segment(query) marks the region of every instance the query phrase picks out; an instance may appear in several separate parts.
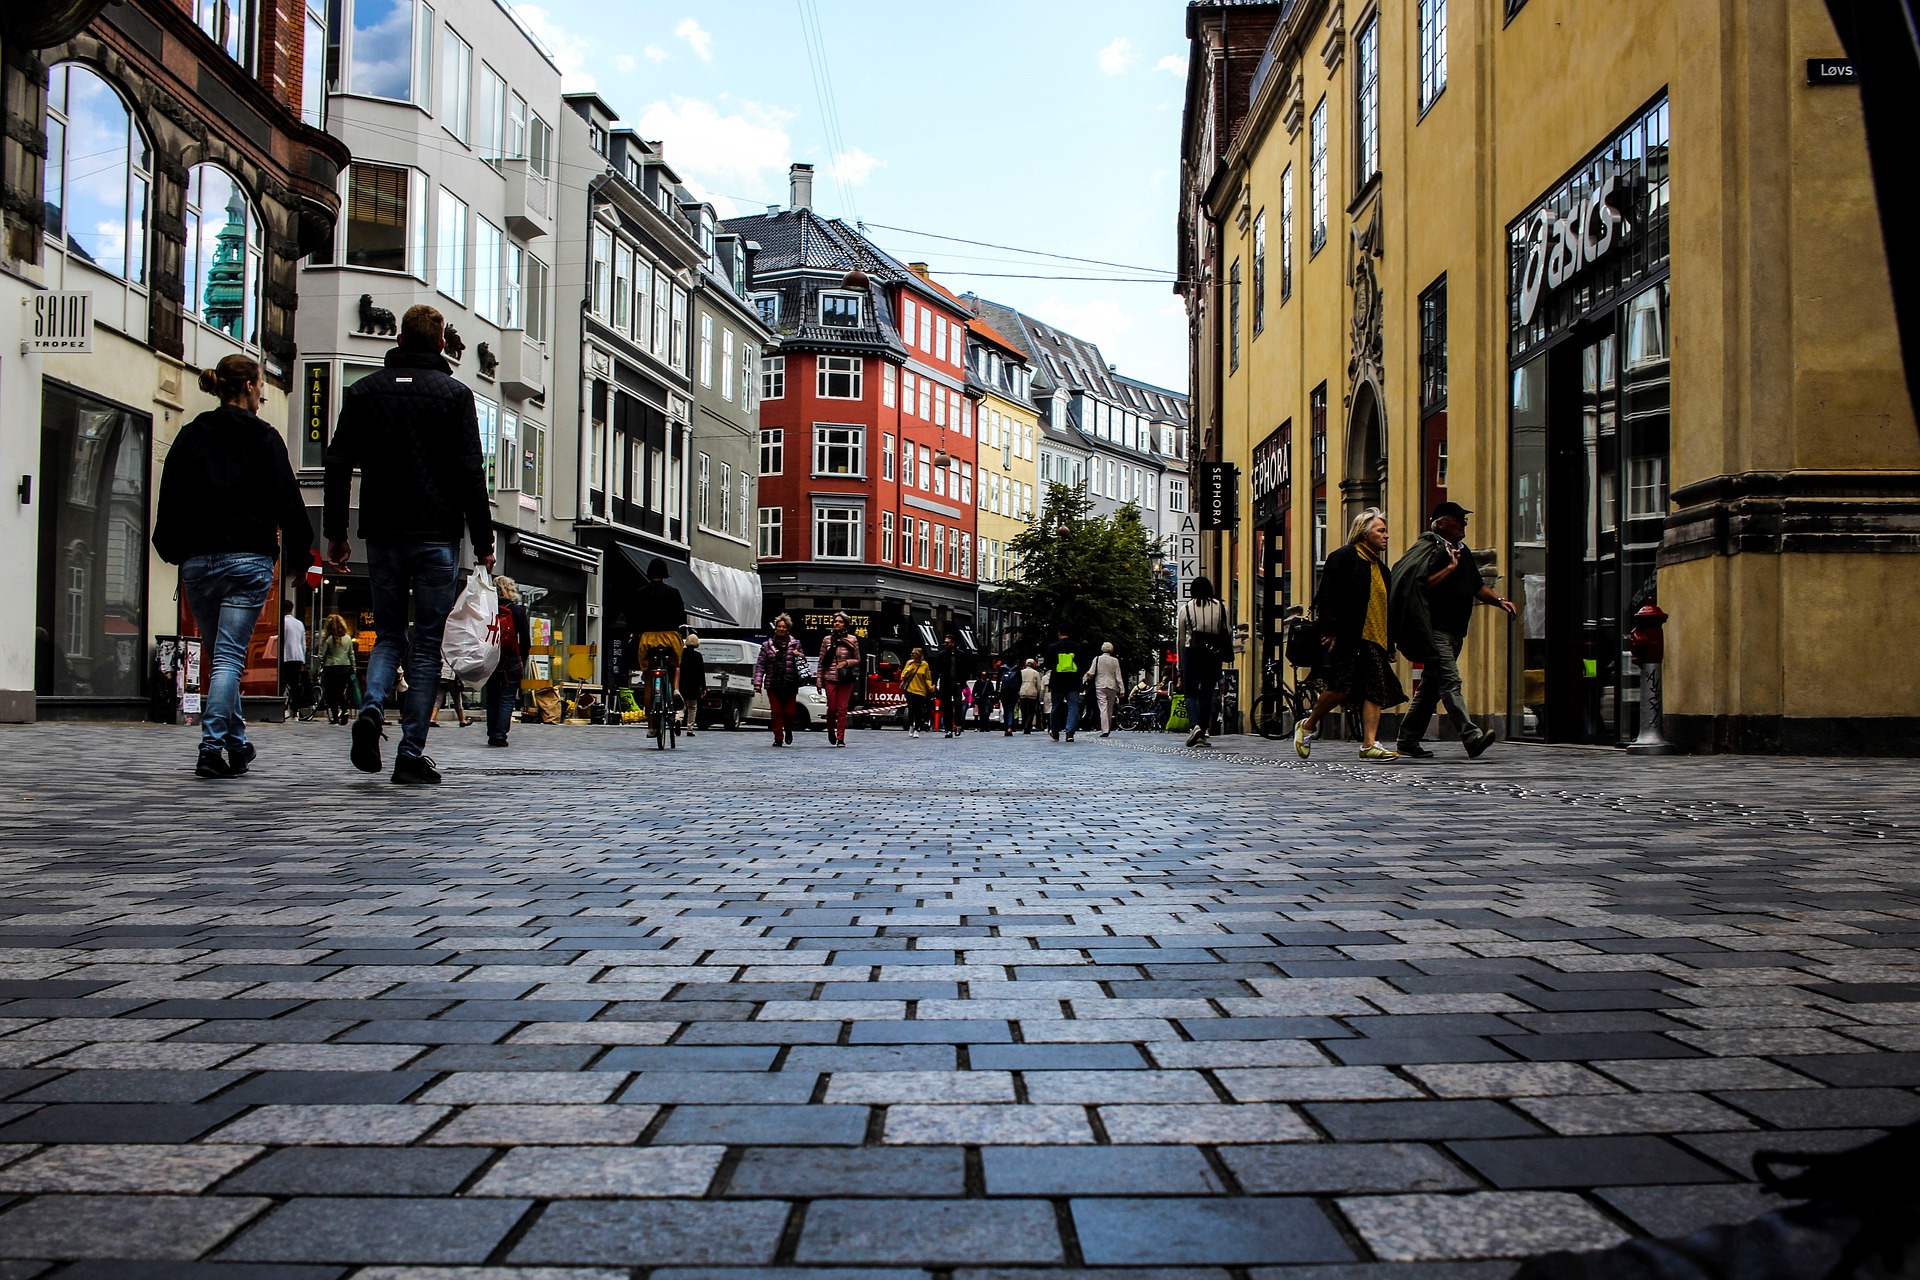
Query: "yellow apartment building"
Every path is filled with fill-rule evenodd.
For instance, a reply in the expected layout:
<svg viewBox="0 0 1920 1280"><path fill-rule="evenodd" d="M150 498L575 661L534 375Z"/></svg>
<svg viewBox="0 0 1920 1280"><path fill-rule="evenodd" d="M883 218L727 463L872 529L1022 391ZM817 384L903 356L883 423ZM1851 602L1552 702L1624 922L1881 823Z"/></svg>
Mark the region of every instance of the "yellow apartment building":
<svg viewBox="0 0 1920 1280"><path fill-rule="evenodd" d="M968 389L980 396L976 411L978 450L976 498L978 505L976 574L981 594L982 640L993 653L1003 651L1014 625L994 604L994 585L1018 576L1017 556L1009 544L1028 527L1027 517L1016 513L1032 510L1038 493L1038 414L1031 400L1031 378L1027 359L1012 341L978 315L968 321Z"/></svg>
<svg viewBox="0 0 1920 1280"><path fill-rule="evenodd" d="M1617 744L1639 733L1643 678L1626 651L1635 612L1651 601L1667 612L1663 693L1667 736L1690 750L1902 752L1920 750L1920 667L1888 658L1920 629L1920 438L1906 396L1856 90L1808 65L1842 52L1821 0L1305 0L1260 4L1192 3L1179 262L1191 322L1196 459L1236 468L1237 516L1205 538L1205 562L1250 638L1238 670L1242 706L1252 700L1288 607L1310 605L1318 567L1362 508L1386 511L1396 557L1423 529L1433 504L1451 498L1474 512L1468 533L1491 586L1520 605L1516 620L1478 609L1462 665L1472 712L1516 739Z"/></svg>

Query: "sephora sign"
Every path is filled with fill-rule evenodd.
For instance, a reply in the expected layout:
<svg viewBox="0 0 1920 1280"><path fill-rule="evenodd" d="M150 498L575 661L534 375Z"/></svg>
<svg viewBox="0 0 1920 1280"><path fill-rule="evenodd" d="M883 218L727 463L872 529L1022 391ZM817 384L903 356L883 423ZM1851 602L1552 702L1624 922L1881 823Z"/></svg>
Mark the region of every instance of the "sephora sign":
<svg viewBox="0 0 1920 1280"><path fill-rule="evenodd" d="M1520 322L1530 324L1544 295L1568 285L1581 274L1620 249L1637 231L1630 216L1632 183L1628 175L1610 170L1563 215L1555 206L1561 202L1549 199L1533 216L1527 231L1520 292Z"/></svg>

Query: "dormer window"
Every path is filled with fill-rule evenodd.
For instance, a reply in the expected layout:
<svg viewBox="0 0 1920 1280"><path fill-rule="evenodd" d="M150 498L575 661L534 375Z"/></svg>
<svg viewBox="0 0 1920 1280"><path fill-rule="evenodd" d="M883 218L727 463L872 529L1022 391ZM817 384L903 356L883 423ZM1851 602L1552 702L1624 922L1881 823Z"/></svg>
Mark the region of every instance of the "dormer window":
<svg viewBox="0 0 1920 1280"><path fill-rule="evenodd" d="M598 125L588 122L588 138L591 149L595 152L603 156L607 155L608 136L605 130Z"/></svg>
<svg viewBox="0 0 1920 1280"><path fill-rule="evenodd" d="M852 293L823 292L820 296L820 323L825 326L849 328L859 328L862 323L862 300L860 295Z"/></svg>
<svg viewBox="0 0 1920 1280"><path fill-rule="evenodd" d="M751 302L758 312L763 323L770 328L777 326L780 314L780 295L776 293L760 293L752 296Z"/></svg>
<svg viewBox="0 0 1920 1280"><path fill-rule="evenodd" d="M626 176L629 182L637 188L643 187L643 168L638 159L630 157L627 162Z"/></svg>

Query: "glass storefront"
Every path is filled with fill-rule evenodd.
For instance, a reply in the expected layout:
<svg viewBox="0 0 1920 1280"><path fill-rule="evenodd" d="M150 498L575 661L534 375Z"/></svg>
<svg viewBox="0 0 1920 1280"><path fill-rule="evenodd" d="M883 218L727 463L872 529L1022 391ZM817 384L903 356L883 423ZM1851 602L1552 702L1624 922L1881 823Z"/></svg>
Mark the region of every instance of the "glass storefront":
<svg viewBox="0 0 1920 1280"><path fill-rule="evenodd" d="M1510 230L1513 277L1510 410L1510 592L1520 611L1510 673L1510 734L1533 739L1610 744L1631 741L1638 733L1639 674L1625 651L1633 614L1657 593L1656 559L1666 518L1671 382L1666 194L1666 102L1663 95Z"/></svg>
<svg viewBox="0 0 1920 1280"><path fill-rule="evenodd" d="M151 419L48 380L44 384L41 429L41 479L36 650L36 692L39 696L142 697L146 686L146 601Z"/></svg>

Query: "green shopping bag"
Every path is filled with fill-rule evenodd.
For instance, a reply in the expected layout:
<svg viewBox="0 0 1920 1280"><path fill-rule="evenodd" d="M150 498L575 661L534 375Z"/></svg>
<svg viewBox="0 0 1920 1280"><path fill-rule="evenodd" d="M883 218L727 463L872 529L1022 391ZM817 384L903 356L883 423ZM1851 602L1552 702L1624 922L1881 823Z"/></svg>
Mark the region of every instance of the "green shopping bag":
<svg viewBox="0 0 1920 1280"><path fill-rule="evenodd" d="M1185 694L1175 694L1171 696L1169 716L1166 726L1168 732L1184 732L1190 728L1190 724Z"/></svg>

